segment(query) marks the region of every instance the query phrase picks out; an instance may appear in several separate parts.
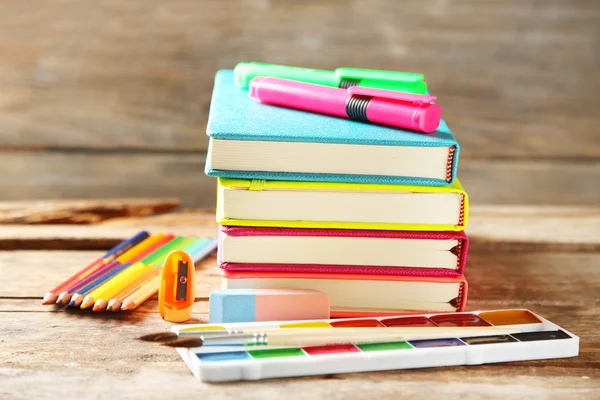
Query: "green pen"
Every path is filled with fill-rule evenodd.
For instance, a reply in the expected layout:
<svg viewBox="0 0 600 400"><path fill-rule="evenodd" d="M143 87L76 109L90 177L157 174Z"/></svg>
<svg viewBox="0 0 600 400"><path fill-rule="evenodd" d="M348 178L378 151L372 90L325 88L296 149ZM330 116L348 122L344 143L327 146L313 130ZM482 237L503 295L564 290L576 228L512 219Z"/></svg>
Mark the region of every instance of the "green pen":
<svg viewBox="0 0 600 400"><path fill-rule="evenodd" d="M418 73L352 68L338 68L332 71L253 62L243 62L236 65L234 72L235 85L244 89L248 88L250 80L257 76L268 76L334 87L347 88L351 86L358 86L420 94L427 94L427 85L422 74Z"/></svg>

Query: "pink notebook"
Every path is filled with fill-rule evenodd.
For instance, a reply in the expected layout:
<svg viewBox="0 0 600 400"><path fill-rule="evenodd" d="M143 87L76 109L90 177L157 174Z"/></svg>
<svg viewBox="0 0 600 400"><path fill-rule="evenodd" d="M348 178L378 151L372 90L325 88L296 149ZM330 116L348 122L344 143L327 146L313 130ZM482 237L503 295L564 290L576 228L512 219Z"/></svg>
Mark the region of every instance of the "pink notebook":
<svg viewBox="0 0 600 400"><path fill-rule="evenodd" d="M221 226L219 238L218 257L219 266L227 271L284 272L302 273L365 274L432 277L461 277L465 268L469 242L464 232L433 232L364 230L244 227Z"/></svg>

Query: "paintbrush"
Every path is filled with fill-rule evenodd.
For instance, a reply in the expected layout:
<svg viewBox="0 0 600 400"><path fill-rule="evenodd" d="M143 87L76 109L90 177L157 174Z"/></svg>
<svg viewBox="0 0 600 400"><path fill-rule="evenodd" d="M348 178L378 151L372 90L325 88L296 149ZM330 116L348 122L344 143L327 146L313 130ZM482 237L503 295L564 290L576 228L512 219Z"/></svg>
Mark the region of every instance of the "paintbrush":
<svg viewBox="0 0 600 400"><path fill-rule="evenodd" d="M176 332L164 332L142 336L139 340L158 342L171 347L199 347L207 345L262 345L285 346L313 346L335 344L387 342L426 339L436 339L452 337L465 337L503 335L522 332L518 329L489 327L404 327L400 328L303 328L297 329L293 328L261 330L198 331L194 337L179 338Z"/></svg>

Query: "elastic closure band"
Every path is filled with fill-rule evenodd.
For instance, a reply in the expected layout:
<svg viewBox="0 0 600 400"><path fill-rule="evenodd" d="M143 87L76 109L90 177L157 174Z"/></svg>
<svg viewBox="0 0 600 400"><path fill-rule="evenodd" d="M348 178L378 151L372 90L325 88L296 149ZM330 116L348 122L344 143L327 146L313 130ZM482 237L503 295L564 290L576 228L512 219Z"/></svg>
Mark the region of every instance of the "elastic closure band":
<svg viewBox="0 0 600 400"><path fill-rule="evenodd" d="M262 179L252 179L249 188L250 191L262 191L265 186L266 182L266 180Z"/></svg>

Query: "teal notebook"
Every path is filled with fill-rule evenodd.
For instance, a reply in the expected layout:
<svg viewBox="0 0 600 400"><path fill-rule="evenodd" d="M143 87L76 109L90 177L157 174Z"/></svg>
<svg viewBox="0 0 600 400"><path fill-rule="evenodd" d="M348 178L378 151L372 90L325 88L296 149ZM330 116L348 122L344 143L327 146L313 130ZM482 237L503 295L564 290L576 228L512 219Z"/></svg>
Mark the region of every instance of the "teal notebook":
<svg viewBox="0 0 600 400"><path fill-rule="evenodd" d="M305 181L344 182L433 186L449 185L454 180L458 163L459 145L443 120L437 130L430 134L415 133L411 131L264 104L249 98L248 92L241 90L234 85L232 70L222 70L217 73L210 109L207 133L210 137L209 152L206 167L206 175L230 178Z"/></svg>

